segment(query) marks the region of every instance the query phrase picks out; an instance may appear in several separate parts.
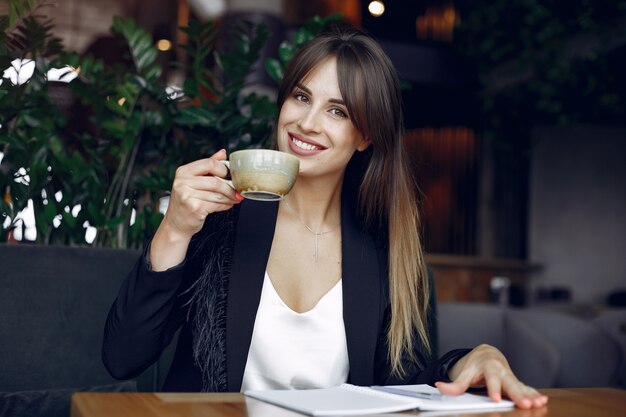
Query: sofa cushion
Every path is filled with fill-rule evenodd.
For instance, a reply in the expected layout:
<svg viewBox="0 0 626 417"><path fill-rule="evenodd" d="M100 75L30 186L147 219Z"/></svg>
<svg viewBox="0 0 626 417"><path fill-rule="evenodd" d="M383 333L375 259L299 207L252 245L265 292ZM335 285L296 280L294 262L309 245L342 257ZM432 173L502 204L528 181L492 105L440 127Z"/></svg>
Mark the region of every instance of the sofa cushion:
<svg viewBox="0 0 626 417"><path fill-rule="evenodd" d="M615 384L617 377L621 355L618 344L608 335L591 321L547 309L535 308L515 311L516 318L522 321L531 328L534 332L556 348L560 357L560 365L556 376L555 387L601 387Z"/></svg>
<svg viewBox="0 0 626 417"><path fill-rule="evenodd" d="M440 302L437 306L437 315L439 346L440 352L444 353L457 348L472 348L483 343L489 344L503 350L505 345L504 333L505 325L505 317L504 310L495 305L474 303Z"/></svg>
<svg viewBox="0 0 626 417"><path fill-rule="evenodd" d="M557 348L544 337L533 329L530 325L517 315L513 308L506 313L506 326L505 335L506 343L504 351L512 369L518 378L527 384L537 388L552 387L556 385L557 376L561 362L561 356Z"/></svg>
<svg viewBox="0 0 626 417"><path fill-rule="evenodd" d="M29 245L19 245L1 244L0 249L0 263L2 269L0 283L0 391L26 391L59 388L106 385L117 382L108 374L101 361L101 347L104 324L109 309L125 276L139 257L138 251Z"/></svg>
<svg viewBox="0 0 626 417"><path fill-rule="evenodd" d="M70 415L71 403L71 397L74 392L84 392L88 391L103 392L136 392L136 385L134 381L127 381L121 383L103 386L77 388L41 390L31 391L22 391L6 393L0 392L0 416L5 417L67 417Z"/></svg>

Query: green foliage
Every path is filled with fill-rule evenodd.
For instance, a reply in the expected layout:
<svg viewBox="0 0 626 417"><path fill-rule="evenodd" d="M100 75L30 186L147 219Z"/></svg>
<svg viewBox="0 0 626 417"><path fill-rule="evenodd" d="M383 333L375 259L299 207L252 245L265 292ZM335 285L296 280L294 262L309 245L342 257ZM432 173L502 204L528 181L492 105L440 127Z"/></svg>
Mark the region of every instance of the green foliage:
<svg viewBox="0 0 626 417"><path fill-rule="evenodd" d="M211 23L203 24L194 22L186 29L192 41L186 46L190 61L183 97L172 97L160 82L161 69L156 62L157 53L151 36L129 19L115 18L111 30L127 48L131 64L127 66L108 66L91 57L63 51L58 40L50 34L51 24L27 15L14 29L9 46L3 53L0 61L8 65L16 58L31 58L36 64L33 76L26 83L14 85L5 78L0 88L0 151L5 155L0 167L0 189L4 198L0 204L3 224L8 218L9 226L0 229L0 240L6 240L12 230L23 223L16 216L31 200L36 213L37 243L85 244L85 224L98 228L95 246L140 247L158 226L162 216L158 211L158 200L170 189L176 166L226 147L260 146L268 140L275 111L273 101L252 94L242 95L245 77L258 57L268 35L266 28L244 24L236 30L232 49L218 53L214 46L215 31ZM45 81L48 70L65 65L80 69L80 77L68 84ZM217 77L210 70L209 59L220 64L229 77ZM72 99L71 109L62 108L54 97L59 94ZM129 221L133 212L135 217L133 224Z"/></svg>
<svg viewBox="0 0 626 417"><path fill-rule="evenodd" d="M456 37L461 52L472 60L477 69L482 88L486 129L502 137L516 130L526 131L532 124L621 123L626 112L626 99L622 81L616 79L622 75L610 70L613 49L626 40L626 0L578 0L567 2L528 0L470 0L462 6L466 11Z"/></svg>
<svg viewBox="0 0 626 417"><path fill-rule="evenodd" d="M270 58L266 62L266 69L269 75L278 83L283 77L285 66L295 53L300 46L312 39L327 26L341 20L341 14L334 14L326 17L322 17L316 16L310 20L302 27L297 30L294 35L293 43L285 41L280 44L279 49L279 59Z"/></svg>
<svg viewBox="0 0 626 417"><path fill-rule="evenodd" d="M153 38L130 19L114 18L111 31L126 50L127 64L108 65L93 57L63 50L61 42L51 34L52 22L38 18L37 8L43 2L31 0L9 0L10 13L0 17L0 69L16 64L18 70L35 67L31 78L15 85L6 77L0 85L0 150L4 155L0 165L0 241L6 241L14 229L24 226L18 215L31 201L34 207L38 244L86 245L85 228L88 224L98 229L94 246L139 248L156 229L163 215L158 211L159 199L168 194L177 166L214 153L220 148L233 149L267 146L276 114L275 101L247 91L246 78L257 61L269 34L265 26L243 22L230 35L227 50L216 50L217 28L211 23L190 22L188 28L181 28L188 36L189 42L182 46L187 58L174 65L185 77L181 91L175 92L164 86ZM47 76L49 69L66 67L64 78L77 69L79 77L69 83L48 81ZM298 34L296 44L303 43L331 19L317 18ZM282 51L281 66L290 57ZM296 48L285 43L283 49Z"/></svg>
<svg viewBox="0 0 626 417"><path fill-rule="evenodd" d="M2 0L7 4L4 6L8 8L8 14L0 16L0 27L3 31L13 29L20 20L27 16L33 11L39 7L42 2L41 0Z"/></svg>

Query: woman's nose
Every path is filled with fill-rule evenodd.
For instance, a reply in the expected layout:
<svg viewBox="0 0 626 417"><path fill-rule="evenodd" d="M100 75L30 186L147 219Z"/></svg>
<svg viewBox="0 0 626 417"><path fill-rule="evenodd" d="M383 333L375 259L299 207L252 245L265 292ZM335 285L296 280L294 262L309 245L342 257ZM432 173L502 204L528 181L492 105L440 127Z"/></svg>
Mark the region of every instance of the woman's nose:
<svg viewBox="0 0 626 417"><path fill-rule="evenodd" d="M302 115L298 122L299 127L304 131L319 132L320 128L320 123L318 111L314 108L310 108L307 112Z"/></svg>

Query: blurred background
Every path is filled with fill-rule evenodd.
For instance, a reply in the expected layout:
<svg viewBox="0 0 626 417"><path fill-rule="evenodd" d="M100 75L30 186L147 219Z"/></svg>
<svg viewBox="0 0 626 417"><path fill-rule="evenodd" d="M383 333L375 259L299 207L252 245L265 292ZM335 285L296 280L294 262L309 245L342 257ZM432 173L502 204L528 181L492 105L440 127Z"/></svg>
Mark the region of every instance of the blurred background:
<svg viewBox="0 0 626 417"><path fill-rule="evenodd" d="M402 81L407 146L419 181L426 259L436 278L439 351L485 343L501 348L519 378L536 387L626 386L626 0L149 0L0 0L0 267L0 340L0 392L96 386L113 382L99 360L103 321L122 279L161 220L176 167L225 147L228 151L267 145L276 113L274 98L283 67L297 46L317 33L328 21L343 19L362 28L378 39L395 64ZM136 388L152 390L160 388L172 350L146 373ZM70 390L65 392L58 415L68 415Z"/></svg>
<svg viewBox="0 0 626 417"><path fill-rule="evenodd" d="M355 0L150 0L60 0L38 10L54 23L53 31L68 50L91 54L113 64L124 59L109 30L114 15L130 17L153 37L162 69L161 82L175 87L185 75L170 63L185 61L186 34L177 28L194 20L215 22L222 33L238 21L266 22L271 33L261 58L277 57L278 45L313 17L341 13L343 19L361 27L377 38L391 57L403 80L407 144L415 163L422 194L425 246L438 279L438 295L442 300L485 301L504 298L506 302L518 305L554 303L584 312L607 305L625 305L626 286L626 2L603 0L546 1L526 0L397 0L377 1ZM271 98L277 85L260 64L247 77L248 87ZM13 239L28 240L28 235L16 233Z"/></svg>

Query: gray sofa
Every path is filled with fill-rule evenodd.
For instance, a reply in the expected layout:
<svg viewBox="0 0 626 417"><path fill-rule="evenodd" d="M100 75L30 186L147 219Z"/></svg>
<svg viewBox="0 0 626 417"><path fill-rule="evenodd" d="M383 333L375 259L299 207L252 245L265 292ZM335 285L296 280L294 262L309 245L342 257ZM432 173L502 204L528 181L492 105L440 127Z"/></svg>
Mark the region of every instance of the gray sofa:
<svg viewBox="0 0 626 417"><path fill-rule="evenodd" d="M625 360L624 355L616 338L595 322L545 308L530 308L524 309L504 308L490 304L466 303L438 303L438 320L439 348L441 352L457 347L472 347L484 342L496 346L505 353L514 372L526 383L538 387L591 387L624 385L620 375L620 365Z"/></svg>
<svg viewBox="0 0 626 417"><path fill-rule="evenodd" d="M122 280L139 256L137 251L103 249L0 244L0 416L69 416L70 397L74 391L120 391L153 390L159 385L163 373L156 364L136 381L117 381L110 376L102 364L100 351L104 324L107 312L116 295Z"/></svg>
<svg viewBox="0 0 626 417"><path fill-rule="evenodd" d="M106 315L124 277L139 257L139 252L121 250L0 244L0 416L29 416L68 417L72 392L89 390L110 391L154 391L161 387L173 350L173 345L166 351L161 360L135 381L115 381L101 363L101 340ZM492 305L440 303L438 309L439 352L458 347L473 347L480 343L490 343L504 350L509 357L514 370L527 382L539 386L607 385L612 382L611 365L620 351L604 335L590 330L584 325L563 325L571 321L530 311L503 310Z"/></svg>

